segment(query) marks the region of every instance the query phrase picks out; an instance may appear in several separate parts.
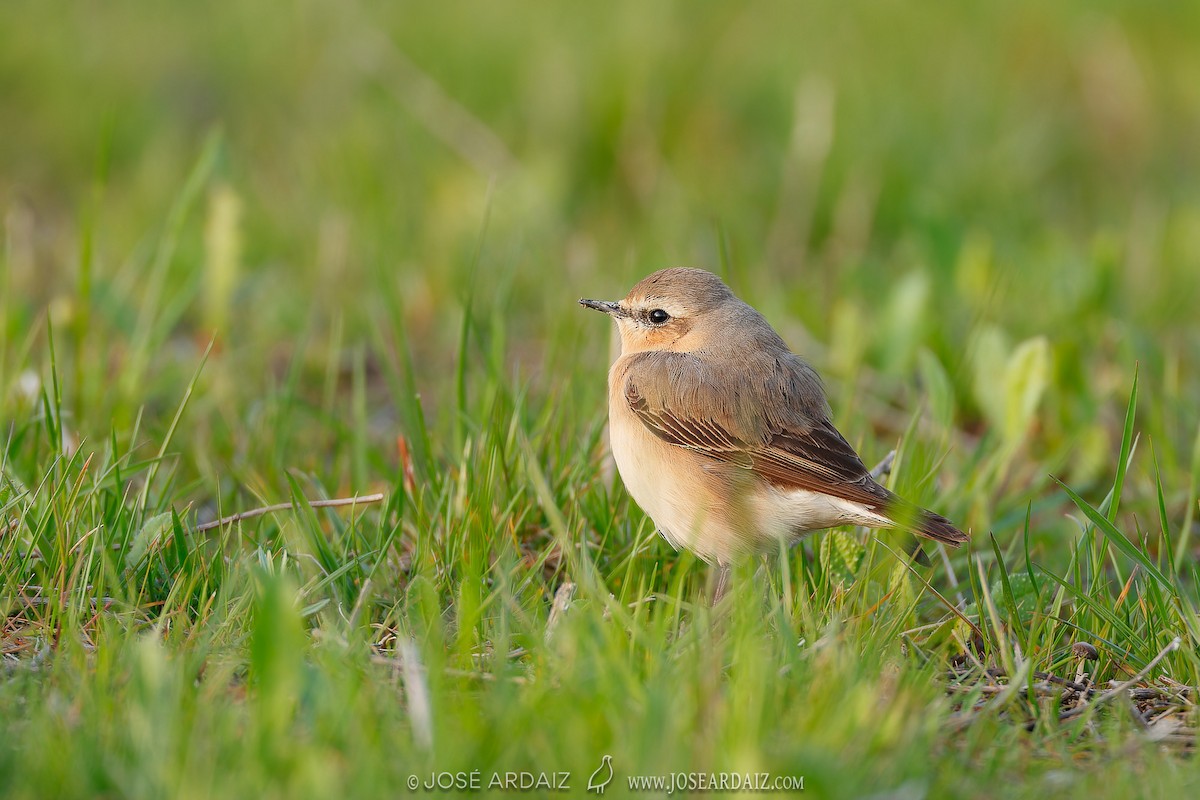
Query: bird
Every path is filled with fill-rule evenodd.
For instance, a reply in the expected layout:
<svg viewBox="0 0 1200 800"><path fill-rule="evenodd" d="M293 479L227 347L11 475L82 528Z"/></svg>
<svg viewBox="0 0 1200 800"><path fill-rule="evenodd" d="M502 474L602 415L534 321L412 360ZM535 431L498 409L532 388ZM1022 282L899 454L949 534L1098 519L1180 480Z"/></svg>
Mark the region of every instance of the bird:
<svg viewBox="0 0 1200 800"><path fill-rule="evenodd" d="M822 382L815 369L795 354L761 314L736 296L719 277L700 268L669 268L649 274L617 302L580 298L580 305L606 314L615 321L621 337L621 353L609 370L609 436L612 455L626 489L672 547L688 550L720 570L713 603L722 595L732 564L746 554L765 552L815 531L847 524L867 527L908 529L919 536L956 547L970 537L947 518L902 499L874 479L854 449L834 425Z"/></svg>
<svg viewBox="0 0 1200 800"><path fill-rule="evenodd" d="M611 755L606 754L602 756L602 763L592 774L589 778L587 789L588 792L594 792L603 795L607 786L613 778L614 772L611 762Z"/></svg>

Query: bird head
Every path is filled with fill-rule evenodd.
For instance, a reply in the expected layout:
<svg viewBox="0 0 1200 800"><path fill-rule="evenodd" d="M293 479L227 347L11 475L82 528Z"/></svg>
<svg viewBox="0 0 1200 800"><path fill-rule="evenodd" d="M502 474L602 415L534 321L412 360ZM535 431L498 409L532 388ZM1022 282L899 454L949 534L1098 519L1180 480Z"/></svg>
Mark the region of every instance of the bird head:
<svg viewBox="0 0 1200 800"><path fill-rule="evenodd" d="M728 323L733 312L748 309L716 275L701 269L685 268L671 268L653 273L635 285L623 300L617 301L579 299L580 304L607 314L616 321L622 340L622 352L626 354L648 350L687 352L704 349L728 330Z"/></svg>

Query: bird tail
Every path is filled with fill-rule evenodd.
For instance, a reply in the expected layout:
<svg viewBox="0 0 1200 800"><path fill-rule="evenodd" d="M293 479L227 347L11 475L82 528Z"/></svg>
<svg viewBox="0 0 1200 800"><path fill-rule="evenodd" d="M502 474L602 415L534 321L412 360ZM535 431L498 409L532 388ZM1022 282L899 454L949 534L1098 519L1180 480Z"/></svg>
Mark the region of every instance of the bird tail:
<svg viewBox="0 0 1200 800"><path fill-rule="evenodd" d="M952 523L947 518L891 495L884 509L886 515L897 528L909 530L920 536L952 546L957 547L969 540L969 536Z"/></svg>

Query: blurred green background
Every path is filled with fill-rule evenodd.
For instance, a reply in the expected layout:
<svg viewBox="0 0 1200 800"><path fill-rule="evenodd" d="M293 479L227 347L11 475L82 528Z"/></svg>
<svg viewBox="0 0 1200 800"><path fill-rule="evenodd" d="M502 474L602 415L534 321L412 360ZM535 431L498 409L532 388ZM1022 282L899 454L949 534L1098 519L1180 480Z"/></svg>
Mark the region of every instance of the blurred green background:
<svg viewBox="0 0 1200 800"><path fill-rule="evenodd" d="M974 562L956 552L952 570L983 587L1024 558L1030 580L988 621L990 665L1020 641L1039 667L1062 673L1071 639L1087 635L1105 652L1097 674L1124 679L1177 636L1194 636L1194 546L1200 455L1200 4L1194 2L726 3L40 2L0 3L0 391L3 653L17 678L0 683L0 710L21 729L0 752L0 773L25 774L27 796L246 792L293 796L397 785L401 768L562 763L590 771L600 747L614 747L624 770L732 764L808 769L816 792L860 797L875 785L1025 789L1040 797L1087 757L1109 769L1070 778L1102 792L1189 781L1188 763L1160 757L1123 716L1104 718L1107 739L1067 739L1052 707L1031 739L999 712L961 735L948 731L943 669L955 624L922 625L944 611L869 541L839 531L794 550L768 571L729 630L681 607L703 586L704 570L658 541L605 466L602 443L609 323L575 306L578 296L615 299L651 270L686 264L717 270L825 375L837 423L871 464L904 439L895 488L975 530ZM1142 436L1115 521L1142 549L1134 559L1064 515L1079 512L1048 475L1057 474L1097 505L1113 485L1134 371L1140 386L1132 431ZM388 504L351 522L307 510L200 537L185 524L293 496L387 491ZM415 654L427 664L436 748L411 705ZM581 599L552 642L549 600L564 579L581 581ZM1192 685L1200 664L1187 646L1167 663ZM1169 563L1169 595L1145 576ZM45 642L64 643L42 673Z"/></svg>
<svg viewBox="0 0 1200 800"><path fill-rule="evenodd" d="M161 334L206 336L216 323L233 358L246 345L254 352L340 317L351 337L363 336L381 291L400 295L423 377L433 381L455 350L462 296L473 286L481 314L498 313L511 323L508 356L533 370L561 336L568 351L594 338L599 323L572 312L579 294L614 296L651 269L683 263L719 269L781 325L802 323L828 344L840 314L850 315L876 366L898 374L912 366L912 347L890 341L888 311L900 285L917 294L920 335L952 365L961 361L972 324L995 321L1014 337L1052 335L1068 372L1105 349L1158 362L1184 343L1169 334L1192 324L1200 268L1200 47L1200 9L1189 3L964 3L934 10L900 3L610 3L302 3L6 3L0 11L0 196L6 219L7 339L20 338L48 302L68 319L77 306L81 261L89 262L92 296L108 299L91 355L117 358L131 334L167 211L214 130L222 137L202 195L190 208L159 301L178 316ZM238 207L237 277L225 311L205 312L204 218L215 187L228 187Z"/></svg>

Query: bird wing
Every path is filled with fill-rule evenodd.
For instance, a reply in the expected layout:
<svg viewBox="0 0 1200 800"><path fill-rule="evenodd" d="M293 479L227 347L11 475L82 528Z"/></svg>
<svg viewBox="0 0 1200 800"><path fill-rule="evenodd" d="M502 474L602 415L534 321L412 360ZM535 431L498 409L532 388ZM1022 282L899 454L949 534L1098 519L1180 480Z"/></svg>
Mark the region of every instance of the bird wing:
<svg viewBox="0 0 1200 800"><path fill-rule="evenodd" d="M717 375L714 369L692 354L656 352L636 356L624 373L623 397L630 410L650 431L664 441L749 470L775 486L821 492L879 509L891 499L891 493L874 482L859 456L824 415L824 397L814 373L795 357L771 359L772 363L753 366L742 375ZM766 410L762 399L778 397L777 409ZM718 378L726 388L717 390Z"/></svg>
<svg viewBox="0 0 1200 800"><path fill-rule="evenodd" d="M946 518L907 502L875 482L856 452L831 423L823 389L815 372L792 353L762 354L749 349L737 357L723 359L721 369L693 354L659 351L639 353L629 357L621 374L623 401L646 428L663 441L752 472L772 485L785 489L800 489L830 495L856 503L917 534L958 547L970 538Z"/></svg>
<svg viewBox="0 0 1200 800"><path fill-rule="evenodd" d="M948 519L903 500L876 483L855 451L829 420L829 409L820 380L811 368L791 353L773 354L746 348L745 353L719 360L702 359L694 354L650 351L629 356L620 375L622 395L631 412L660 440L751 472L776 487L827 494L862 505L900 527L956 547L969 538Z"/></svg>

